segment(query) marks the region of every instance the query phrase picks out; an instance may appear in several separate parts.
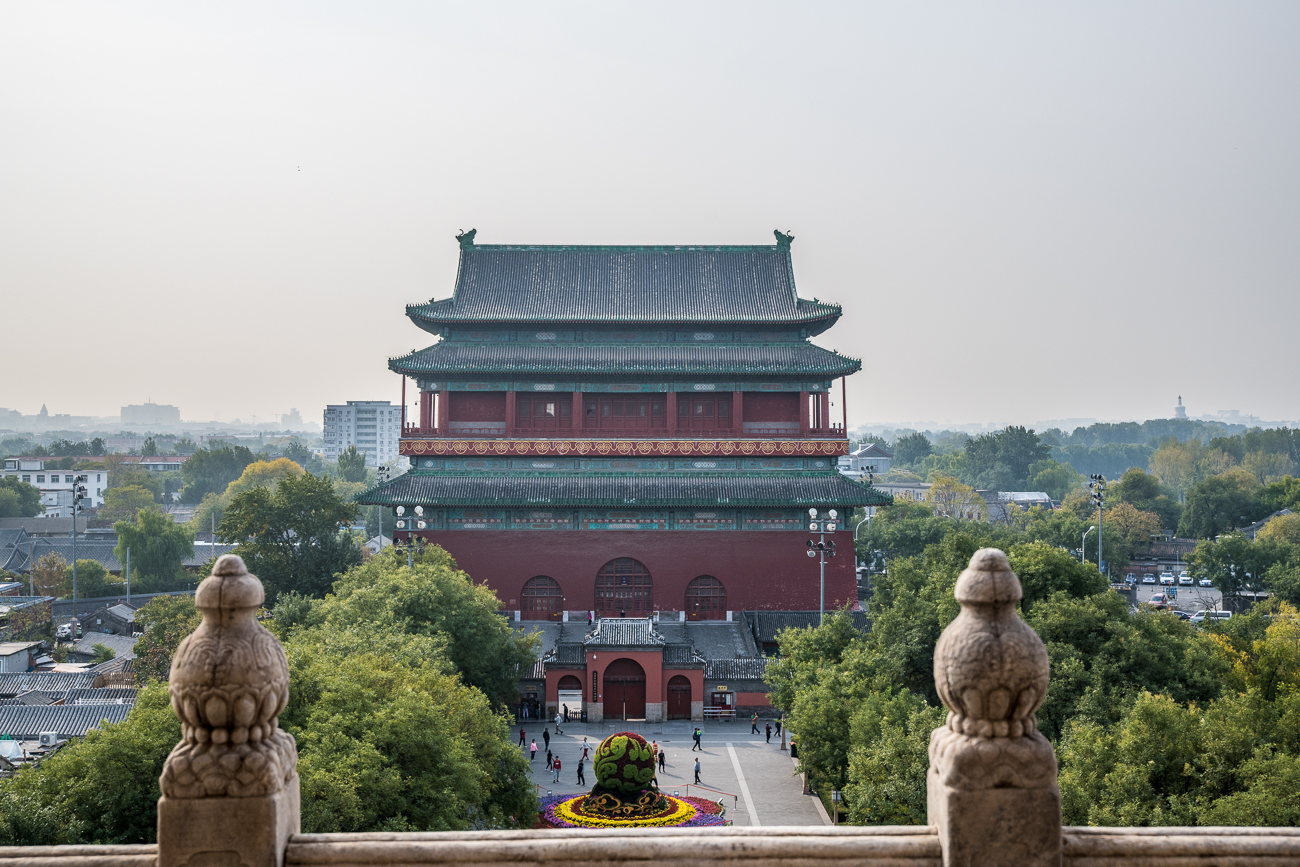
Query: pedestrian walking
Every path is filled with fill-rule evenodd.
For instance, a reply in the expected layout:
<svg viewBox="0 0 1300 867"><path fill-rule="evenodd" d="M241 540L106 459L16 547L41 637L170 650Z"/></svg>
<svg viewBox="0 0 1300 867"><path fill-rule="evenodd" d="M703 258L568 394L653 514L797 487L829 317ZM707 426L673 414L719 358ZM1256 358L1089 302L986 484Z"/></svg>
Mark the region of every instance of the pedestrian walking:
<svg viewBox="0 0 1300 867"><path fill-rule="evenodd" d="M582 759L586 761L589 757L590 746L586 737L584 736L582 746Z"/></svg>
<svg viewBox="0 0 1300 867"><path fill-rule="evenodd" d="M593 624L593 612L589 611L588 614L588 627L590 628Z"/></svg>
<svg viewBox="0 0 1300 867"><path fill-rule="evenodd" d="M553 767L553 757L552 752L548 749L546 752L546 763L545 767L548 771Z"/></svg>
<svg viewBox="0 0 1300 867"><path fill-rule="evenodd" d="M536 741L534 738L530 743L530 762L534 761L537 751L537 746Z"/></svg>
<svg viewBox="0 0 1300 867"><path fill-rule="evenodd" d="M525 746L526 741L525 736L525 730L521 728L519 735L519 746L521 747Z"/></svg>
<svg viewBox="0 0 1300 867"><path fill-rule="evenodd" d="M569 709L566 702L566 704L564 704L562 709L563 717L565 723L569 722Z"/></svg>
<svg viewBox="0 0 1300 867"><path fill-rule="evenodd" d="M652 765L657 764L658 760L658 755L660 751L660 747L657 743L657 740L652 740Z"/></svg>
<svg viewBox="0 0 1300 867"><path fill-rule="evenodd" d="M558 711L554 719L556 730L556 734L563 734L561 727L562 717Z"/></svg>
<svg viewBox="0 0 1300 867"><path fill-rule="evenodd" d="M580 785L585 785L584 767L585 759L580 759L577 768L577 783Z"/></svg>
<svg viewBox="0 0 1300 867"><path fill-rule="evenodd" d="M660 770L666 770L666 750L661 749L658 756L658 762Z"/></svg>
<svg viewBox="0 0 1300 867"><path fill-rule="evenodd" d="M757 720L758 720L757 714L756 712L751 715L751 734L758 734Z"/></svg>
<svg viewBox="0 0 1300 867"><path fill-rule="evenodd" d="M782 727L782 717L778 717L775 721L775 730L778 735L780 735Z"/></svg>
<svg viewBox="0 0 1300 867"><path fill-rule="evenodd" d="M701 761L697 758L694 765L694 782L698 785L701 781L700 777L701 769Z"/></svg>
<svg viewBox="0 0 1300 867"><path fill-rule="evenodd" d="M770 723L765 726L766 732L766 742L770 744L771 739L773 730L772 726Z"/></svg>
<svg viewBox="0 0 1300 867"><path fill-rule="evenodd" d="M553 771L554 773L553 782L559 783L561 767L561 760L556 756L553 761Z"/></svg>
<svg viewBox="0 0 1300 867"><path fill-rule="evenodd" d="M693 736L694 744L691 751L702 750L701 739L702 732L698 727L694 729Z"/></svg>
<svg viewBox="0 0 1300 867"><path fill-rule="evenodd" d="M543 733L544 747L549 748L550 741L551 737L550 738L549 728L544 728Z"/></svg>

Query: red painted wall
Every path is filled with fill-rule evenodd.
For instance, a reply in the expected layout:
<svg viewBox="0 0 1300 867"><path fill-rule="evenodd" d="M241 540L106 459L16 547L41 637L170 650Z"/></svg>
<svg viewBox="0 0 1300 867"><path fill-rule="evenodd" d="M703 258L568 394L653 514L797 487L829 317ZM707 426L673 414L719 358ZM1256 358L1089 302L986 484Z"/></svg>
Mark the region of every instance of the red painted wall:
<svg viewBox="0 0 1300 867"><path fill-rule="evenodd" d="M691 683L691 701L700 702L704 700L704 673L702 669L662 669L662 691L660 701L668 702L668 684L671 679L679 675L686 677Z"/></svg>
<svg viewBox="0 0 1300 867"><path fill-rule="evenodd" d="M799 393L779 393L745 392L743 399L743 421L754 422L800 422L799 403Z"/></svg>
<svg viewBox="0 0 1300 867"><path fill-rule="evenodd" d="M449 392L450 421L461 422L481 421L502 422L506 421L506 392Z"/></svg>
<svg viewBox="0 0 1300 867"><path fill-rule="evenodd" d="M568 531L492 530L484 531L432 531L419 534L448 550L471 578L494 589L506 610L519 610L522 585L532 576L547 575L559 582L566 610L579 611L593 609L596 574L605 563L618 557L632 557L644 563L653 577L653 599L659 610L680 610L684 604L686 586L692 578L706 573L721 580L727 592L727 610L817 610L819 571L817 560L806 556L806 534L785 531ZM828 610L857 599L851 531L839 531L834 538L842 554L826 563L826 603Z"/></svg>

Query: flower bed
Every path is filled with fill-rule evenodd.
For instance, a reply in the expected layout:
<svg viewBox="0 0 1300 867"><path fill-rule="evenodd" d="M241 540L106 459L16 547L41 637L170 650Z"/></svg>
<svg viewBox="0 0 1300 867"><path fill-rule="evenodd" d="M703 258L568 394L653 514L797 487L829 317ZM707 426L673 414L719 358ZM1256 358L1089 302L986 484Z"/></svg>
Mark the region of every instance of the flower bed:
<svg viewBox="0 0 1300 867"><path fill-rule="evenodd" d="M702 798L672 796L664 795L669 806L654 815L632 819L611 819L583 814L582 807L586 794L545 797L541 799L540 826L561 828L574 827L690 827L727 825L724 815L725 809L721 803Z"/></svg>

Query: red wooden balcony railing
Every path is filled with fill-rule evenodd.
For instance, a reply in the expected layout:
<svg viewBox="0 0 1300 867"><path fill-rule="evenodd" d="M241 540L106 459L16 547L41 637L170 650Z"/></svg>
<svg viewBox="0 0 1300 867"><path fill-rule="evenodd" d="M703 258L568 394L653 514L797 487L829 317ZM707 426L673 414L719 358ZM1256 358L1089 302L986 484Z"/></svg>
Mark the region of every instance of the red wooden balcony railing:
<svg viewBox="0 0 1300 867"><path fill-rule="evenodd" d="M478 425L471 423L455 423L455 428L450 430L407 424L403 429L403 438L545 438L592 437L615 438L690 438L694 437L812 439L843 439L845 435L842 425L837 424L825 429L810 429L801 433L796 425L780 424L747 423L742 431L732 427L703 427L685 426L671 429L666 427L622 427L583 425L576 431L568 424L541 427L515 425L512 429L500 422Z"/></svg>

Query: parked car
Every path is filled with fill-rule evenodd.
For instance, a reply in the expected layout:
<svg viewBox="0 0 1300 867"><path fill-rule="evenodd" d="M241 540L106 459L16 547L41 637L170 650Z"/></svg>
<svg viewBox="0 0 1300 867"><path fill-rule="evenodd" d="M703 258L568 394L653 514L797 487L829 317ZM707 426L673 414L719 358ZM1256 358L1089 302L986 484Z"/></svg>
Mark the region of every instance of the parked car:
<svg viewBox="0 0 1300 867"><path fill-rule="evenodd" d="M1177 610L1171 612L1179 619L1184 621L1188 621L1191 619L1191 615L1189 615L1185 612Z"/></svg>
<svg viewBox="0 0 1300 867"><path fill-rule="evenodd" d="M1167 597L1162 593L1158 593L1151 596L1148 604L1159 609L1164 609L1168 603Z"/></svg>
<svg viewBox="0 0 1300 867"><path fill-rule="evenodd" d="M1137 584L1138 579L1136 573L1129 573L1125 575L1125 583L1128 585L1133 585Z"/></svg>
<svg viewBox="0 0 1300 867"><path fill-rule="evenodd" d="M1231 611L1210 610L1206 609L1195 613L1190 617L1190 622L1197 624L1203 623L1209 621L1218 621L1230 619L1233 616Z"/></svg>
<svg viewBox="0 0 1300 867"><path fill-rule="evenodd" d="M1199 586L1204 587L1211 587L1212 583L1210 579L1206 578L1202 578L1199 582Z"/></svg>
<svg viewBox="0 0 1300 867"><path fill-rule="evenodd" d="M1153 573L1148 573L1143 576L1142 581L1143 584L1156 584L1156 577Z"/></svg>
<svg viewBox="0 0 1300 867"><path fill-rule="evenodd" d="M1193 586L1193 581L1189 574L1184 571L1178 577L1178 583L1182 586Z"/></svg>
<svg viewBox="0 0 1300 867"><path fill-rule="evenodd" d="M1160 584L1166 586L1173 586L1175 583L1175 576L1171 573L1167 573L1160 574Z"/></svg>

